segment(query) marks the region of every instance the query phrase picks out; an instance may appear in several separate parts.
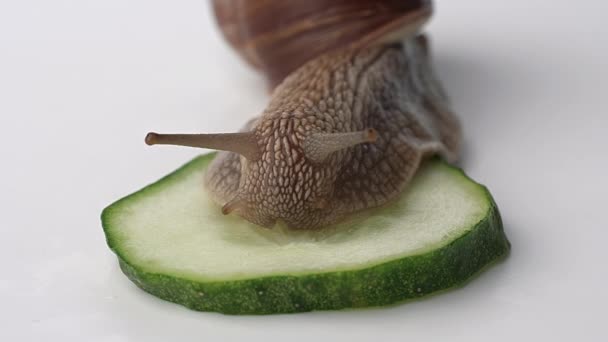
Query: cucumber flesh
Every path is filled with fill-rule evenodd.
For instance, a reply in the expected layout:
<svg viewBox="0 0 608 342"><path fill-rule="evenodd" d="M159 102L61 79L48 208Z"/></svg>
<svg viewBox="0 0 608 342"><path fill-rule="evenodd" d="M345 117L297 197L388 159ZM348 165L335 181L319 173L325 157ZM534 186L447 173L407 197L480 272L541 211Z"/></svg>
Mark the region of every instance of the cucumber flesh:
<svg viewBox="0 0 608 342"><path fill-rule="evenodd" d="M428 161L399 200L387 206L355 215L335 226L317 231L291 231L281 225L271 229L258 227L234 215L223 216L217 204L211 201L203 185L203 174L214 154L199 157L157 182L110 205L102 212L102 222L109 247L117 254L123 272L142 289L159 297L197 310L239 314L267 314L383 305L424 295L460 284L488 264L506 254L510 245L504 233L497 208L485 187L473 182L460 171L439 160Z"/></svg>

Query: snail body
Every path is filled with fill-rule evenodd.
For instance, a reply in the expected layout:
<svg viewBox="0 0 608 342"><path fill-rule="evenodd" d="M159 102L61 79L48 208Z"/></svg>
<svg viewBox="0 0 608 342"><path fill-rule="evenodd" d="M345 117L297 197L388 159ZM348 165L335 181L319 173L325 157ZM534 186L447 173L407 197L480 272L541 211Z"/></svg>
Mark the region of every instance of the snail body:
<svg viewBox="0 0 608 342"><path fill-rule="evenodd" d="M271 228L279 219L292 229L315 229L331 224L352 213L382 205L396 198L406 187L424 159L437 154L452 162L458 155L460 132L458 121L448 108L448 101L432 70L426 37L410 33L405 37L388 41L376 38L376 43L367 45L349 44L343 48L332 48L290 71L273 91L269 104L261 116L248 122L240 133L187 135L161 135L152 132L145 138L148 144L174 144L221 149L205 175L206 188L221 205L225 214L233 212L258 225ZM282 67L281 71L268 76L271 84L289 68ZM409 28L396 30L403 32L413 31Z"/></svg>

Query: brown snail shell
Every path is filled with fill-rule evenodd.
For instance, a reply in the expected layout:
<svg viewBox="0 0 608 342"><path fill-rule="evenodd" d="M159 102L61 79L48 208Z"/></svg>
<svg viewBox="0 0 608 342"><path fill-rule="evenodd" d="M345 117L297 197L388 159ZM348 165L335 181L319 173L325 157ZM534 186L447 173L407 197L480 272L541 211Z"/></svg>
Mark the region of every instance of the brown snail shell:
<svg viewBox="0 0 608 342"><path fill-rule="evenodd" d="M250 64L264 73L268 79L272 88L282 81L286 76L305 63L325 53L344 48L355 47L365 47L373 44L399 40L403 37L415 33L432 15L432 5L430 0L353 0L312 1L304 0L295 1L259 0L213 0L213 6L218 24L224 36L236 51Z"/></svg>

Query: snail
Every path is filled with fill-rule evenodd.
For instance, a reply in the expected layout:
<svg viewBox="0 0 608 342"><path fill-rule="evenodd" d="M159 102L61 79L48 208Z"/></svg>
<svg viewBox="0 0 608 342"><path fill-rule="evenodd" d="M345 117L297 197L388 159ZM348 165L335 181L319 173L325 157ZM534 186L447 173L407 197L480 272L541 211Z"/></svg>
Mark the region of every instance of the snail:
<svg viewBox="0 0 608 342"><path fill-rule="evenodd" d="M296 1L266 0L214 0L213 5L220 28L230 44L252 65L264 73L272 89L269 104L260 116L249 121L240 132L213 134L166 134L148 133L146 144L169 144L221 150L212 162L205 175L205 186L225 214L233 212L252 223L272 228L279 219L291 229L319 229L341 220L351 214L388 203L402 193L423 161L430 156L438 155L450 162L457 160L461 136L459 122L449 108L448 100L432 69L426 37L419 32L432 13L431 1L386 0Z"/></svg>

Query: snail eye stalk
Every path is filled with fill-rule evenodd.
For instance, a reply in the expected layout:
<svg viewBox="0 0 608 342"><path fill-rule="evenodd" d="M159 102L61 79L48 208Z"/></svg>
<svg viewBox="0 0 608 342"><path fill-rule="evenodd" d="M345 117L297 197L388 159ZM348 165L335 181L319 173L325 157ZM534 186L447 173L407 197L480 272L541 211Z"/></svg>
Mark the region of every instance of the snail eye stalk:
<svg viewBox="0 0 608 342"><path fill-rule="evenodd" d="M372 128L370 128L360 131L344 133L315 133L310 135L303 143L303 148L305 153L308 158L316 162L323 162L331 153L351 147L362 143L375 142L377 138L377 134L376 130Z"/></svg>
<svg viewBox="0 0 608 342"><path fill-rule="evenodd" d="M261 156L261 152L258 146L254 132L234 133L202 134L161 134L150 132L145 139L146 144L151 145L171 145L206 148L233 152L241 155L249 160L258 160Z"/></svg>

